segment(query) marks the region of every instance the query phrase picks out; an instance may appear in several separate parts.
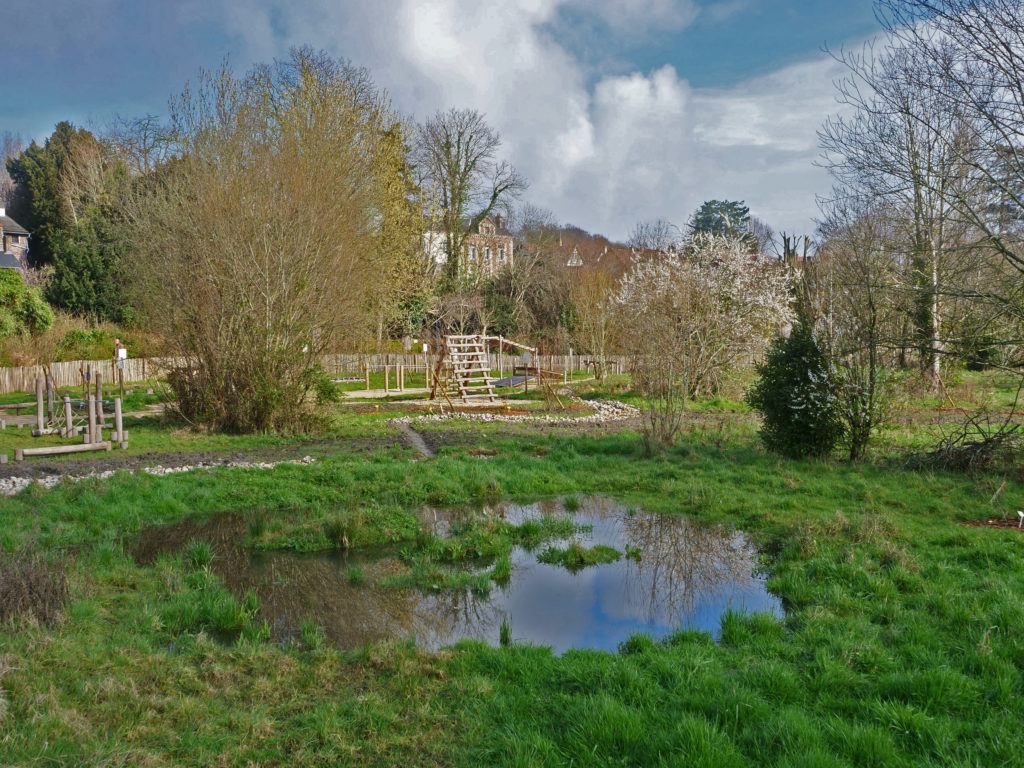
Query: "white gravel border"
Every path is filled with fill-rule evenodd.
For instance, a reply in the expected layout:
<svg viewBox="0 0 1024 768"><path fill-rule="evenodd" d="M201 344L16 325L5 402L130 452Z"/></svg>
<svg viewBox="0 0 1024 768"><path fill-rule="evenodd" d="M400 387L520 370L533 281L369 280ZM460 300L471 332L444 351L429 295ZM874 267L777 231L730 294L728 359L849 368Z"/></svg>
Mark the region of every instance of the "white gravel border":
<svg viewBox="0 0 1024 768"><path fill-rule="evenodd" d="M456 419L489 423L538 423L559 426L567 426L592 423L605 423L630 419L639 415L639 409L620 401L612 400L592 400L586 401L572 396L571 401L585 405L594 409L594 413L586 416L574 417L553 416L548 414L530 415L511 415L465 412L465 411L398 417L390 421L395 424L411 424L419 422L438 422Z"/></svg>
<svg viewBox="0 0 1024 768"><path fill-rule="evenodd" d="M18 477L0 478L0 496L14 496L34 482L49 490L62 481L76 482L89 479L106 479L118 472L127 472L134 475L139 472L156 476L162 476L199 470L206 470L220 467L239 468L272 469L280 465L309 465L316 461L314 457L306 456L301 459L276 461L256 462L223 460L225 461L206 461L185 465L167 467L160 465L131 469L122 468L88 473L83 475L61 474L52 474L39 477Z"/></svg>

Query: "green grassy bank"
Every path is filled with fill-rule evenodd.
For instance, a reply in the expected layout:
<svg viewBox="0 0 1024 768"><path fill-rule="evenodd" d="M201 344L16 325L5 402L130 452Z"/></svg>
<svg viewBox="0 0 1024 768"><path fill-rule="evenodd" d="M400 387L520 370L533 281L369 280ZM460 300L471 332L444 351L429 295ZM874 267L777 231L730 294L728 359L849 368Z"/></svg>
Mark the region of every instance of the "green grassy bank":
<svg viewBox="0 0 1024 768"><path fill-rule="evenodd" d="M309 466L282 466L274 470L221 470L160 477L123 474L0 499L0 540L7 558L27 542L67 576L69 599L64 617L48 626L24 614L3 620L0 633L0 765L159 765L872 766L1024 764L1024 536L1013 529L981 529L960 523L1024 510L1024 488L1010 480L993 505L988 502L1003 479L912 471L895 461L866 464L780 460L762 453L749 422L694 426L668 454L645 459L638 435L627 431L595 437L509 434L499 426L478 430L474 445L455 442L434 459L415 461L406 449L328 455ZM417 539L419 507L604 494L656 512L731 523L748 531L762 547L771 590L784 599L787 618L727 613L718 639L685 631L660 642L637 636L615 654L576 650L556 658L545 648L464 643L441 654L425 654L404 643L381 644L345 654L322 645L314 625L286 647L271 642L251 599L229 594L206 567L202 547L143 566L131 559L126 543L142 526L234 510L247 515L251 547L311 550L338 546L337 532L345 529L353 546ZM380 415L352 415L383 428Z"/></svg>

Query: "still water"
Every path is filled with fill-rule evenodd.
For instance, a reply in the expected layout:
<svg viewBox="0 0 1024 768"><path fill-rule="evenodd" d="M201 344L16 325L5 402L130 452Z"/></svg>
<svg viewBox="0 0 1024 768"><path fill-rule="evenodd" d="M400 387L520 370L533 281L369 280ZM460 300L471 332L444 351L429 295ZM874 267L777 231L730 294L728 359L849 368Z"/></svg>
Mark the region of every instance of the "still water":
<svg viewBox="0 0 1024 768"><path fill-rule="evenodd" d="M468 590L433 592L377 585L381 579L407 570L393 550L316 554L252 552L241 545L247 525L241 516L229 515L143 530L133 551L138 562L149 562L162 553L180 550L191 538L209 541L215 553L212 567L236 595L256 591L275 639L285 641L295 636L303 619L312 618L324 628L329 643L348 650L372 640L414 638L421 648L437 649L468 637L498 645L501 622L508 622L513 640L548 646L557 654L576 647L614 651L629 636L642 632L658 639L682 627L718 633L721 615L729 608L782 615L781 601L766 591L765 578L757 570L757 552L743 533L724 526L701 524L682 516L656 514L627 508L611 499L584 499L573 513L554 500L526 505L504 503L480 510L423 510L423 526L443 536L452 522L468 515L497 515L515 524L547 514L571 515L579 525L591 527L571 538L589 547L600 543L621 551L639 549L639 559L628 558L571 572L562 566L539 563L536 556L548 543L533 551L515 547L511 579L504 585L493 584L489 595L478 595ZM348 573L355 566L366 574L362 583L351 584ZM476 563L462 567L483 570L491 563Z"/></svg>

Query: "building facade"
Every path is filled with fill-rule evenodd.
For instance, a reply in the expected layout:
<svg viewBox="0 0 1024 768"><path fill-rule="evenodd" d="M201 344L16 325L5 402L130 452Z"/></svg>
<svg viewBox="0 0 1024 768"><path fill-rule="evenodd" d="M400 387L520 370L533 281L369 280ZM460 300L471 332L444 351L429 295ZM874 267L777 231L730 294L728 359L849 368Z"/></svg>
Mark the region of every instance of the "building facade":
<svg viewBox="0 0 1024 768"><path fill-rule="evenodd" d="M29 232L11 218L7 216L5 208L0 207L0 255L0 263L9 268L13 267L12 259L17 262L18 266L23 270L28 268Z"/></svg>
<svg viewBox="0 0 1024 768"><path fill-rule="evenodd" d="M488 279L496 276L504 269L512 265L514 257L514 236L507 229L502 215L482 219L476 232L466 234L463 240L460 268L464 273L474 275L481 279ZM445 233L432 229L424 234L424 249L431 263L438 269L447 262Z"/></svg>

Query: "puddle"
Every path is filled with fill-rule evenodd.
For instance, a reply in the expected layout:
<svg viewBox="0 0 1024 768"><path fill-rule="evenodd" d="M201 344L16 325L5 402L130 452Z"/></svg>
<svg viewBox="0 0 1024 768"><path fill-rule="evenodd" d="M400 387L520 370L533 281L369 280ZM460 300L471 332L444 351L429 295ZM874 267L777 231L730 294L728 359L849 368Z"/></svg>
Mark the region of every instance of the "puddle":
<svg viewBox="0 0 1024 768"><path fill-rule="evenodd" d="M640 550L639 560L624 557L575 572L536 560L549 543L532 552L518 547L512 551L512 578L504 585L493 584L489 595L477 595L469 590L432 593L413 588L379 587L378 580L407 570L393 551L303 554L251 552L238 544L248 532L243 517L230 515L143 531L133 552L138 563L150 562L160 553L177 551L193 538L209 541L215 553L213 568L237 596L251 589L258 594L275 640L294 638L303 619L313 617L323 626L329 643L346 650L370 641L414 637L421 648L437 649L463 638L477 638L497 646L502 622L508 621L513 639L552 647L556 654L576 647L615 651L630 635L641 632L659 638L683 627L719 633L721 614L730 607L783 616L781 601L766 590L764 577L757 573L757 552L743 533L725 527L700 524L680 516L636 512L608 499L585 499L576 512L566 512L558 501L523 505L503 503L482 511L517 524L547 514L565 514L592 528L571 538L586 546L607 545L621 552ZM479 512L425 510L424 523L443 536L455 519ZM349 573L357 567L365 576L361 583L350 583Z"/></svg>

